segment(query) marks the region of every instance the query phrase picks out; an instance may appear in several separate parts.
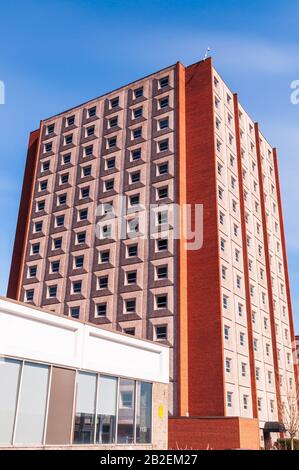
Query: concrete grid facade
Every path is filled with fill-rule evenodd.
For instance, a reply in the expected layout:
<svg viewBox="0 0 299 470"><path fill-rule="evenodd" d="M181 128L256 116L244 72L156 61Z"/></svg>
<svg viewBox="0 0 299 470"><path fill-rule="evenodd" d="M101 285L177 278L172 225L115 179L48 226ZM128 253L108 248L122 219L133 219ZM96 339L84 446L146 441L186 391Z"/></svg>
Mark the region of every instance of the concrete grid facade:
<svg viewBox="0 0 299 470"><path fill-rule="evenodd" d="M188 67L179 63L115 91L42 122L39 130L31 134L8 296L66 315L70 315L140 337L162 341L170 346L170 416L216 416L258 419L262 430L266 422L281 422L280 409L287 390L296 386L294 371L294 334L276 153L240 104L237 96L231 92L208 59ZM199 251L186 251L183 240L174 240L170 233L161 245L155 240L133 239L100 241L95 236L96 210L99 203L112 203L115 210L120 209L118 195L126 195L128 202L128 226L138 204L202 203L204 208L204 245ZM27 230L22 234L20 227L27 224Z"/></svg>

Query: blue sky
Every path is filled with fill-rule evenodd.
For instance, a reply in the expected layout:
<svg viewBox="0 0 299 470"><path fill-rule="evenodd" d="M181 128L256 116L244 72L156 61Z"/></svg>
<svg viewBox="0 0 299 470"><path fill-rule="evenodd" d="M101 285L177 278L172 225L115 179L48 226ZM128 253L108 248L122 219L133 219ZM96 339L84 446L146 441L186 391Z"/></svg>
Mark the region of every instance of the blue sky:
<svg viewBox="0 0 299 470"><path fill-rule="evenodd" d="M207 47L211 47L215 66L233 91L237 91L241 102L254 119L260 122L261 129L272 145L278 147L293 304L297 333L299 333L299 203L298 179L299 175L299 107L290 103L290 83L299 77L299 5L297 1L216 1L166 0L162 1L76 0L12 1L1 3L0 53L0 79L6 84L6 105L0 105L0 206L2 218L0 225L0 294L5 295L19 201L29 131L38 127L40 120L180 60L187 65L202 58Z"/></svg>

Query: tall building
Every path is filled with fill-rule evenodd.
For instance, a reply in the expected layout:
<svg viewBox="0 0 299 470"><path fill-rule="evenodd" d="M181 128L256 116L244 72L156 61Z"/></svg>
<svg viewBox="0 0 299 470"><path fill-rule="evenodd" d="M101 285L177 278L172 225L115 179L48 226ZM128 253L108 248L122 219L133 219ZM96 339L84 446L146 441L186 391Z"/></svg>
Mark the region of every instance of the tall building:
<svg viewBox="0 0 299 470"><path fill-rule="evenodd" d="M254 446L259 439L268 441L270 433L281 431L281 407L289 387L295 387L293 352L294 346L294 331L276 151L269 143L214 68L211 58L186 67L179 63L41 122L39 129L31 133L8 291L9 297L53 310L62 315L68 315L141 337L165 342L170 348L170 445L203 447L207 445L245 447ZM186 243L181 213L178 239L176 225L166 209L174 204L203 205L203 246L193 249ZM160 238L154 238L149 227L142 231L136 224L136 208L155 204L154 233L162 232ZM123 212L129 234L123 239L114 236L110 205L117 214ZM214 438L221 434L227 436L217 443ZM105 216L105 225L95 225ZM108 204L105 209L98 209L100 203ZM126 196L126 203L118 195Z"/></svg>

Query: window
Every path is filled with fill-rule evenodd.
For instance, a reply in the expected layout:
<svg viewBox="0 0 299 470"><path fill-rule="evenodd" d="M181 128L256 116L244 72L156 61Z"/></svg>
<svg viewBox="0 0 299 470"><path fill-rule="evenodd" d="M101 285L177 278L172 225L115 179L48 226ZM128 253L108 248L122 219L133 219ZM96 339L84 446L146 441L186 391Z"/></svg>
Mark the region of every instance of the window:
<svg viewBox="0 0 299 470"><path fill-rule="evenodd" d="M86 166L82 168L82 175L83 177L87 177L91 175L91 171L92 167L90 166Z"/></svg>
<svg viewBox="0 0 299 470"><path fill-rule="evenodd" d="M55 125L54 123L47 126L47 133L48 135L53 133L55 129Z"/></svg>
<svg viewBox="0 0 299 470"><path fill-rule="evenodd" d="M104 250L106 251L101 251L100 254L100 262L103 263L108 263L109 261L110 255L110 251L108 250Z"/></svg>
<svg viewBox="0 0 299 470"><path fill-rule="evenodd" d="M159 119L158 126L159 130L167 129L169 126L169 121L168 117L160 120Z"/></svg>
<svg viewBox="0 0 299 470"><path fill-rule="evenodd" d="M116 418L117 388L118 383L118 379L115 377L101 375L98 380L98 393L97 406L96 429L96 443L104 444L115 443Z"/></svg>
<svg viewBox="0 0 299 470"><path fill-rule="evenodd" d="M135 99L139 98L143 96L143 87L141 87L134 90L134 97Z"/></svg>
<svg viewBox="0 0 299 470"><path fill-rule="evenodd" d="M138 252L138 245L136 244L132 245L128 245L127 249L127 253L128 257L133 257L137 256Z"/></svg>
<svg viewBox="0 0 299 470"><path fill-rule="evenodd" d="M159 325L155 326L155 339L156 341L163 340L167 340L167 327L166 325L160 326L162 325Z"/></svg>
<svg viewBox="0 0 299 470"><path fill-rule="evenodd" d="M158 191L158 199L161 199L168 198L168 187L166 186L164 187L158 188L157 193Z"/></svg>
<svg viewBox="0 0 299 470"><path fill-rule="evenodd" d="M75 307L71 307L70 310L70 316L73 318L77 318L77 320L80 316L80 307L76 307L78 306Z"/></svg>
<svg viewBox="0 0 299 470"><path fill-rule="evenodd" d="M221 225L224 225L224 215L220 210L219 215L219 221Z"/></svg>
<svg viewBox="0 0 299 470"><path fill-rule="evenodd" d="M135 313L136 311L136 300L134 299L129 299L131 300L126 300L125 303L126 313Z"/></svg>
<svg viewBox="0 0 299 470"><path fill-rule="evenodd" d="M100 289L107 289L108 287L108 276L103 276L98 279L98 285Z"/></svg>
<svg viewBox="0 0 299 470"><path fill-rule="evenodd" d="M168 162L164 162L166 163L159 164L158 167L158 175L168 174Z"/></svg>
<svg viewBox="0 0 299 470"><path fill-rule="evenodd" d="M37 267L36 265L34 266L30 266L29 269L29 277L32 278L36 277L37 271Z"/></svg>
<svg viewBox="0 0 299 470"><path fill-rule="evenodd" d="M56 219L56 227L59 227L64 226L64 222L65 218L64 215L59 215L61 216L57 216Z"/></svg>
<svg viewBox="0 0 299 470"><path fill-rule="evenodd" d="M61 249L62 245L62 238L57 238L53 239L53 246L54 250L59 249Z"/></svg>
<svg viewBox="0 0 299 470"><path fill-rule="evenodd" d="M238 303L238 315L241 316L243 315L243 305L240 303Z"/></svg>
<svg viewBox="0 0 299 470"><path fill-rule="evenodd" d="M39 254L40 248L40 243L34 243L33 245L32 243L31 252L32 255Z"/></svg>
<svg viewBox="0 0 299 470"><path fill-rule="evenodd" d="M245 342L245 334L242 332L240 332L239 339L240 346L244 346Z"/></svg>
<svg viewBox="0 0 299 470"><path fill-rule="evenodd" d="M72 290L73 294L81 294L82 286L82 281L74 281L72 284Z"/></svg>
<svg viewBox="0 0 299 470"><path fill-rule="evenodd" d="M269 370L267 376L268 374L268 384L272 384L272 372L270 371Z"/></svg>
<svg viewBox="0 0 299 470"><path fill-rule="evenodd" d="M157 279L164 279L168 278L168 267L167 265L165 266L160 266L156 267L156 273Z"/></svg>
<svg viewBox="0 0 299 470"><path fill-rule="evenodd" d="M227 296L223 294L223 307L224 309L228 309L228 296Z"/></svg>
<svg viewBox="0 0 299 470"><path fill-rule="evenodd" d="M166 210L162 211L159 211L157 214L157 221L158 225L163 225L168 223L168 211Z"/></svg>
<svg viewBox="0 0 299 470"><path fill-rule="evenodd" d="M116 97L110 100L110 107L111 109L115 108L119 106L119 97Z"/></svg>
<svg viewBox="0 0 299 470"><path fill-rule="evenodd" d="M257 400L258 410L260 413L262 409L262 398L259 397Z"/></svg>
<svg viewBox="0 0 299 470"><path fill-rule="evenodd" d="M116 168L115 167L115 157L113 157L106 160L106 168L107 170L112 169Z"/></svg>
<svg viewBox="0 0 299 470"><path fill-rule="evenodd" d="M226 279L226 274L227 268L223 266L222 265L221 272L223 281L224 280Z"/></svg>
<svg viewBox="0 0 299 470"><path fill-rule="evenodd" d="M73 134L69 134L65 136L64 141L65 145L69 145L73 143Z"/></svg>
<svg viewBox="0 0 299 470"><path fill-rule="evenodd" d="M63 184L67 184L69 180L69 173L64 173L66 174L62 174L60 177L60 183Z"/></svg>
<svg viewBox="0 0 299 470"><path fill-rule="evenodd" d="M130 205L132 206L139 205L140 199L140 198L139 194L135 194L137 195L130 196Z"/></svg>
<svg viewBox="0 0 299 470"><path fill-rule="evenodd" d="M254 351L257 352L258 350L258 339L254 338L253 343L254 347Z"/></svg>
<svg viewBox="0 0 299 470"><path fill-rule="evenodd" d="M84 262L84 256L82 255L75 257L75 268L83 268Z"/></svg>
<svg viewBox="0 0 299 470"><path fill-rule="evenodd" d="M47 180L44 180L40 182L40 191L44 191L47 190L48 182Z"/></svg>
<svg viewBox="0 0 299 470"><path fill-rule="evenodd" d="M101 303L97 305L97 316L101 317L106 316L107 312L107 303Z"/></svg>
<svg viewBox="0 0 299 470"><path fill-rule="evenodd" d="M166 309L168 305L168 301L167 294L163 294L161 295L157 295L156 298L156 308L159 309Z"/></svg>
<svg viewBox="0 0 299 470"><path fill-rule="evenodd" d="M246 411L248 408L248 395L243 395L243 407Z"/></svg>
<svg viewBox="0 0 299 470"><path fill-rule="evenodd" d="M229 332L230 328L229 327L225 325L224 328L224 336L225 340L229 340Z"/></svg>
<svg viewBox="0 0 299 470"><path fill-rule="evenodd" d="M48 287L48 297L51 298L56 298L57 294L57 285L53 285Z"/></svg>
<svg viewBox="0 0 299 470"><path fill-rule="evenodd" d="M63 154L62 161L64 165L70 163L71 161L71 154L65 154L64 156Z"/></svg>
<svg viewBox="0 0 299 470"><path fill-rule="evenodd" d="M82 199L87 198L89 197L90 189L89 187L83 187L85 188L81 188L81 197Z"/></svg>
<svg viewBox="0 0 299 470"><path fill-rule="evenodd" d="M45 172L49 170L50 166L50 162L49 161L45 161L47 162L42 163L42 171Z"/></svg>
<svg viewBox="0 0 299 470"><path fill-rule="evenodd" d="M142 137L142 128L136 128L138 129L134 129L132 132L132 137L133 139L137 139Z"/></svg>
<svg viewBox="0 0 299 470"><path fill-rule="evenodd" d="M169 84L169 77L167 76L162 78L159 81L159 87L162 88L167 87Z"/></svg>
<svg viewBox="0 0 299 470"><path fill-rule="evenodd" d="M168 250L168 240L166 239L159 239L161 240L157 240L157 250L160 251L164 251Z"/></svg>
<svg viewBox="0 0 299 470"><path fill-rule="evenodd" d="M116 137L112 137L108 139L108 148L110 149L116 147L117 143L117 139Z"/></svg>
<svg viewBox="0 0 299 470"><path fill-rule="evenodd" d="M94 135L95 133L95 126L90 126L86 128L86 137L90 137Z"/></svg>
<svg viewBox="0 0 299 470"><path fill-rule="evenodd" d="M82 221L87 220L88 216L88 209L83 209L79 211L79 220Z"/></svg>
<svg viewBox="0 0 299 470"><path fill-rule="evenodd" d="M51 272L54 273L58 273L59 271L60 266L60 262L58 261L54 261L52 262L51 263Z"/></svg>
<svg viewBox="0 0 299 470"><path fill-rule="evenodd" d="M75 116L73 115L68 117L67 116L66 123L67 121L67 125L68 127L74 125L75 121Z"/></svg>
<svg viewBox="0 0 299 470"><path fill-rule="evenodd" d="M162 109L167 108L169 105L169 97L167 96L168 97L161 98L159 101L159 108Z"/></svg>
<svg viewBox="0 0 299 470"><path fill-rule="evenodd" d="M45 152L47 153L52 151L52 142L48 142L50 143L46 143L45 146Z"/></svg>
<svg viewBox="0 0 299 470"><path fill-rule="evenodd" d="M226 358L225 361L225 369L227 373L230 373L231 371L231 360L230 358Z"/></svg>
<svg viewBox="0 0 299 470"><path fill-rule="evenodd" d="M118 125L118 117L116 116L108 120L109 128L117 127L116 126Z"/></svg>
<svg viewBox="0 0 299 470"><path fill-rule="evenodd" d="M44 200L42 201L38 201L37 204L37 211L43 211L45 208L45 202Z"/></svg>
<svg viewBox="0 0 299 470"><path fill-rule="evenodd" d="M257 381L261 380L260 379L260 368L258 367L256 367L255 372L255 376Z"/></svg>
<svg viewBox="0 0 299 470"><path fill-rule="evenodd" d="M169 148L169 141L170 140L166 139L162 141L159 141L158 146L159 152L167 151Z"/></svg>
<svg viewBox="0 0 299 470"><path fill-rule="evenodd" d="M131 183L131 184L140 182L140 171L132 173L130 173Z"/></svg>
<svg viewBox="0 0 299 470"><path fill-rule="evenodd" d="M232 399L233 393L231 392L227 392L227 407L230 408L232 407Z"/></svg>
<svg viewBox="0 0 299 470"><path fill-rule="evenodd" d="M241 277L237 275L236 280L236 285L239 290L241 287Z"/></svg>
<svg viewBox="0 0 299 470"><path fill-rule="evenodd" d="M84 232L79 232L76 237L78 245L79 244L84 244L86 241L86 233Z"/></svg>
<svg viewBox="0 0 299 470"><path fill-rule="evenodd" d="M135 328L125 328L123 331L124 333L132 336L135 336Z"/></svg>
<svg viewBox="0 0 299 470"><path fill-rule="evenodd" d="M246 377L246 363L241 363L241 373L242 377Z"/></svg>
<svg viewBox="0 0 299 470"><path fill-rule="evenodd" d="M139 148L137 149L136 149L132 151L131 152L131 160L134 161L139 160L141 157L141 149Z"/></svg>
<svg viewBox="0 0 299 470"><path fill-rule="evenodd" d="M137 278L137 272L135 271L129 271L131 272L127 272L126 276L127 284L136 284Z"/></svg>
<svg viewBox="0 0 299 470"><path fill-rule="evenodd" d="M28 290L26 292L26 300L29 302L33 301L34 295L34 290L32 289Z"/></svg>
<svg viewBox="0 0 299 470"><path fill-rule="evenodd" d="M93 145L92 145L85 147L85 156L88 157L86 156L91 156L93 153Z"/></svg>
<svg viewBox="0 0 299 470"><path fill-rule="evenodd" d="M96 116L96 107L94 107L96 106L92 107L87 110L87 114L88 118L91 118Z"/></svg>
<svg viewBox="0 0 299 470"><path fill-rule="evenodd" d="M62 194L58 196L58 205L62 205L66 204L67 199L67 195L66 194Z"/></svg>
<svg viewBox="0 0 299 470"><path fill-rule="evenodd" d="M135 108L133 111L133 118L136 119L142 117L143 113L143 108L141 107L139 108Z"/></svg>
<svg viewBox="0 0 299 470"><path fill-rule="evenodd" d="M42 231L42 229L43 223L41 222L36 222L34 228L35 226L35 233L38 233Z"/></svg>
<svg viewBox="0 0 299 470"><path fill-rule="evenodd" d="M225 240L221 238L220 243L220 247L222 252L226 251L225 250Z"/></svg>

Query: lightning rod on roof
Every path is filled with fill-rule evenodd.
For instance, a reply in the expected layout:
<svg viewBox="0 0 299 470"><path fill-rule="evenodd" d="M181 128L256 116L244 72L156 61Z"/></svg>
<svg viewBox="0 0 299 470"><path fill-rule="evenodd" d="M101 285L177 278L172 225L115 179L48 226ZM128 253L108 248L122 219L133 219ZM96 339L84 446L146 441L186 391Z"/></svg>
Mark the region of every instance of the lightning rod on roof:
<svg viewBox="0 0 299 470"><path fill-rule="evenodd" d="M209 52L212 50L210 49L212 48L208 47L205 53L203 61L204 60L206 60L208 58L209 54Z"/></svg>

